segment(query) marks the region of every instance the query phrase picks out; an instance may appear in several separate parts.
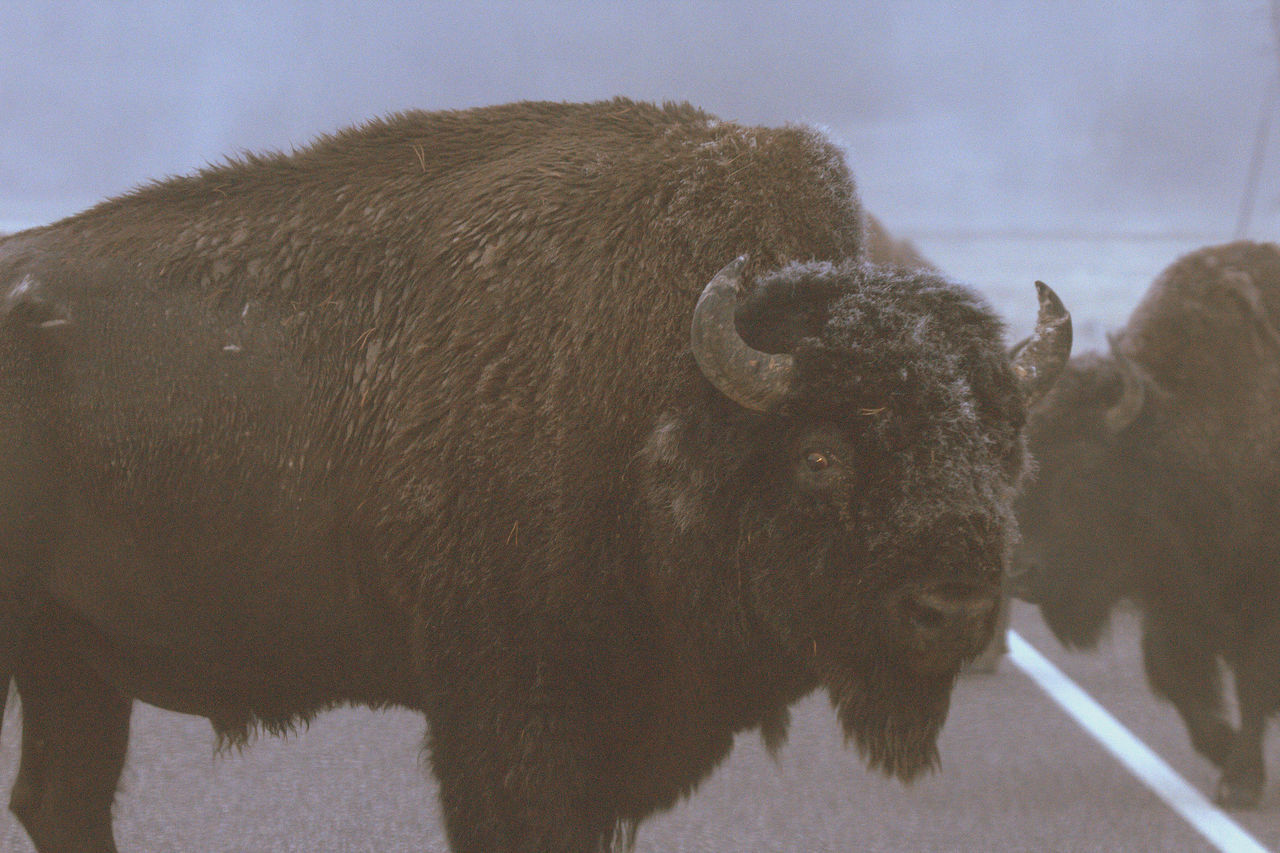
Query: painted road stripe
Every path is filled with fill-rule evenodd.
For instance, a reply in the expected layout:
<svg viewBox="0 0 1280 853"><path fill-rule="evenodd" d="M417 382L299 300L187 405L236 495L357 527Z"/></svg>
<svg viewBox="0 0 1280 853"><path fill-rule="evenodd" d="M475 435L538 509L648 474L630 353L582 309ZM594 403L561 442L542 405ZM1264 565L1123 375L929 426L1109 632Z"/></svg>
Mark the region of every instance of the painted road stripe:
<svg viewBox="0 0 1280 853"><path fill-rule="evenodd" d="M1088 694L1014 631L1008 631L1009 656L1011 660L1141 781L1212 844L1225 853L1267 853L1266 849L1227 815L1182 778L1159 756L1135 736Z"/></svg>

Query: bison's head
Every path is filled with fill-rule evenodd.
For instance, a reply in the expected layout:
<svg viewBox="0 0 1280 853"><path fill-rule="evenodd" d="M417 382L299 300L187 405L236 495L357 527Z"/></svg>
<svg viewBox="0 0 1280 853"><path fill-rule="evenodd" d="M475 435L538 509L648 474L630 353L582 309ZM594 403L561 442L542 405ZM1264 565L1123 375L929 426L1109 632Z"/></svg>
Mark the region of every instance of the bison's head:
<svg viewBox="0 0 1280 853"><path fill-rule="evenodd" d="M1072 359L1050 393L1030 414L1027 440L1037 468L1014 503L1023 539L1016 551L1011 585L1013 594L1039 605L1049 627L1064 646L1089 648L1095 645L1114 605L1128 591L1128 564L1135 548L1131 538L1152 534L1138 514L1145 503L1134 491L1151 487L1125 475L1127 459L1133 454L1140 416L1154 405L1159 392L1138 366L1115 350L1109 357L1091 354Z"/></svg>
<svg viewBox="0 0 1280 853"><path fill-rule="evenodd" d="M650 439L648 492L668 570L682 578L681 593L697 608L699 599L735 601L742 630L828 689L845 729L872 765L907 780L935 762L935 743L959 666L990 640L1007 556L1015 537L1011 502L1024 465L1023 429L1027 388L1040 389L1065 362L1070 320L1046 287L1039 338L1017 365L1002 348L1000 323L978 297L935 276L854 263L794 265L761 280L740 305L735 297L741 263L723 270L705 290L694 321L693 350L708 382L696 407L666 413Z"/></svg>

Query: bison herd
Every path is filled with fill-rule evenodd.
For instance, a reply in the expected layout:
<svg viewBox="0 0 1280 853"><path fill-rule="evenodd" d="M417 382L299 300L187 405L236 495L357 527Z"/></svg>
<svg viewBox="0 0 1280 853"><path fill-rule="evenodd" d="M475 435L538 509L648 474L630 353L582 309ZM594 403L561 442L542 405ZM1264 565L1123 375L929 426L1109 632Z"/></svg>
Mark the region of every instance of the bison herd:
<svg viewBox="0 0 1280 853"><path fill-rule="evenodd" d="M1161 275L1107 353L1071 356L1071 318L1053 290L1037 282L1038 322L1031 338L1007 349L1002 322L978 294L949 280L862 211L843 155L816 131L725 123L692 107L617 100L588 104L524 103L465 111L398 114L329 136L290 154L256 155L143 187L62 221L0 238L0 686L14 682L23 704L21 764L9 803L39 851L115 851L110 818L134 700L208 718L225 744L291 729L336 704L407 707L421 713L453 851L600 851L628 845L639 821L689 795L729 752L736 732L758 729L772 749L785 739L790 704L818 688L829 696L845 735L872 768L906 781L931 768L957 673L996 638L1005 591L1033 599L1064 644L1090 646L1120 599L1143 608L1145 664L1154 690L1175 703L1197 749L1223 769L1217 799L1232 807L1255 805L1263 788L1262 729L1280 703L1280 526L1280 249L1243 242L1190 254ZM1218 661L1233 668L1242 725L1223 717Z"/></svg>

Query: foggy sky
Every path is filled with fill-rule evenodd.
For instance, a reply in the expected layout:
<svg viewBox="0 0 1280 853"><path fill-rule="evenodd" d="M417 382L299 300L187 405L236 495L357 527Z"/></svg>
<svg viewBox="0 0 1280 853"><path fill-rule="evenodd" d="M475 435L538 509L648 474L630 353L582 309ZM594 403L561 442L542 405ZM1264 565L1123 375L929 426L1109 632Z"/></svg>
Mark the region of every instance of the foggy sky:
<svg viewBox="0 0 1280 853"><path fill-rule="evenodd" d="M245 150L288 149L343 126L398 110L460 108L523 99L590 100L622 95L649 100L687 100L724 118L760 124L803 123L820 126L846 148L866 206L904 234L950 229L1011 229L1104 232L1188 231L1226 240L1235 227L1266 87L1278 71L1268 0L1085 0L1081 2L737 2L309 3L183 2L131 3L0 0L0 223L49 221L152 179L186 172ZM1271 240L1280 234L1280 118L1276 116L1250 234Z"/></svg>

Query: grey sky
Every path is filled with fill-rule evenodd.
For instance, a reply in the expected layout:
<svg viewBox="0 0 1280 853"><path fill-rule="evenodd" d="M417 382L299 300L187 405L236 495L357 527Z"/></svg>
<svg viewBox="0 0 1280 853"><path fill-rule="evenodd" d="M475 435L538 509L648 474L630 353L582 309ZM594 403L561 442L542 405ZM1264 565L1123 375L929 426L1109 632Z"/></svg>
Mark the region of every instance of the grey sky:
<svg viewBox="0 0 1280 853"><path fill-rule="evenodd" d="M589 100L621 94L652 100L688 100L728 119L757 123L804 122L824 127L847 148L867 206L903 232L964 228L1112 231L1185 230L1226 239L1235 226L1265 87L1278 70L1268 0L1081 0L1077 2L670 2L379 3L103 2L0 1L0 117L0 221L45 221L154 178L191 170L239 151L302 145L320 133L396 110L456 108L521 99ZM1280 220L1280 120L1277 115L1251 233L1275 239Z"/></svg>

